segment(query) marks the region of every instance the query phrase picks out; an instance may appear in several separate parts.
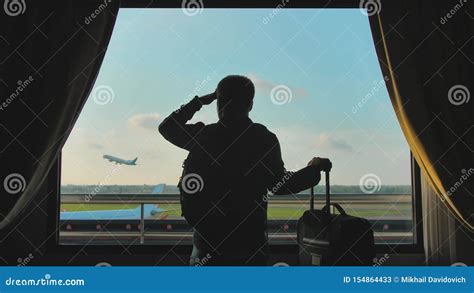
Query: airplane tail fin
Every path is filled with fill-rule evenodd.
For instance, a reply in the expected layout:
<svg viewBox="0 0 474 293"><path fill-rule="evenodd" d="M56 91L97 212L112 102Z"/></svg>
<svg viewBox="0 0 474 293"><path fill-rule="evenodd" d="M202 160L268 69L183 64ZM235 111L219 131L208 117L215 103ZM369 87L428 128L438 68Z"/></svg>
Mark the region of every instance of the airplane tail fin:
<svg viewBox="0 0 474 293"><path fill-rule="evenodd" d="M138 158L137 156L135 159L133 159L132 163L135 164Z"/></svg>

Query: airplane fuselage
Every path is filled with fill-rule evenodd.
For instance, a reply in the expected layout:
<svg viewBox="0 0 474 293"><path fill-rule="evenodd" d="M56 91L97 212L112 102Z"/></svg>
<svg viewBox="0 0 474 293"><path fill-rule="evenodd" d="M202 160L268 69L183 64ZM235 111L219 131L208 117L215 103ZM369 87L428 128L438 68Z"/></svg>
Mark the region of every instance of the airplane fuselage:
<svg viewBox="0 0 474 293"><path fill-rule="evenodd" d="M109 155L103 155L103 158L109 160L107 161L113 162L117 164L132 165L136 165L136 162L138 158L136 158L132 160L126 160L116 157Z"/></svg>

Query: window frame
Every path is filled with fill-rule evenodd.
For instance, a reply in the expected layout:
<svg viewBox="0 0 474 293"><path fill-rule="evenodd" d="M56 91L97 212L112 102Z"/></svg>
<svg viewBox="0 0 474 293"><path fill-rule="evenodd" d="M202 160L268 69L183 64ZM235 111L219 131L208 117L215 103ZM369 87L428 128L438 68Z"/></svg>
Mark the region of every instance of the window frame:
<svg viewBox="0 0 474 293"><path fill-rule="evenodd" d="M124 249L122 245L100 245L96 244L86 245L80 245L60 244L59 236L61 192L61 153L55 165L50 172L47 180L48 190L57 190L49 195L48 202L48 215L55 215L48 217L46 249L48 252L73 254L83 252L93 255L102 254L106 251L110 254L118 254L123 253ZM376 244L376 253L394 253L398 254L411 253L424 253L421 199L421 180L420 169L410 152L411 161L412 211L414 244ZM203 0L205 8L276 8L283 3L289 8L347 8L358 9L360 4L360 0L315 0L311 1L297 0L291 0L291 2L270 0L255 1L249 0ZM179 254L189 254L192 248L191 244L178 244L174 245L164 244L139 244L127 246L127 251L135 255L158 254L168 254L171 250ZM168 0L122 0L120 8L181 8L182 1ZM269 254L298 254L298 244L269 244ZM285 9L285 7L277 9Z"/></svg>

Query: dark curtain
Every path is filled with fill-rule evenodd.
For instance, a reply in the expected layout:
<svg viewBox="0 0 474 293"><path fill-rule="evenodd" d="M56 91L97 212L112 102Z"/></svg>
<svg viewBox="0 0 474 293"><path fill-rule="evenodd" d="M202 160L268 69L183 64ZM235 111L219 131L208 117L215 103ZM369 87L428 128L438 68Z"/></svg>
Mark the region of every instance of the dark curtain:
<svg viewBox="0 0 474 293"><path fill-rule="evenodd" d="M437 195L461 223L473 231L474 225L474 118L474 101L469 101L474 90L472 81L474 76L473 23L472 1L415 1L411 0L397 1L378 1L378 12L369 18L376 48L383 74L389 78L387 86L393 106L405 136L414 155L424 174L428 179Z"/></svg>
<svg viewBox="0 0 474 293"><path fill-rule="evenodd" d="M92 1L88 0L76 1L61 0L51 1L6 0L0 13L0 94L0 191L0 229L14 222L36 196L49 171L54 164L90 92L96 78L110 39L119 7L119 1ZM50 196L57 196L55 187Z"/></svg>

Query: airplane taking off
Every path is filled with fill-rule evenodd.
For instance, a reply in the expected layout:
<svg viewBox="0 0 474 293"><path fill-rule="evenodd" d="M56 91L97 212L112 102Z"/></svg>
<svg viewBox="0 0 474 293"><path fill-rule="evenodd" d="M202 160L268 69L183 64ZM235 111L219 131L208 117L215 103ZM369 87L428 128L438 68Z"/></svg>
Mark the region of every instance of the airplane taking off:
<svg viewBox="0 0 474 293"><path fill-rule="evenodd" d="M132 160L126 160L109 155L103 155L103 158L108 160L117 164L132 165L136 165L136 162L138 158L136 158Z"/></svg>

